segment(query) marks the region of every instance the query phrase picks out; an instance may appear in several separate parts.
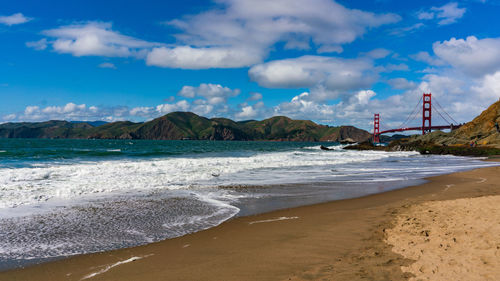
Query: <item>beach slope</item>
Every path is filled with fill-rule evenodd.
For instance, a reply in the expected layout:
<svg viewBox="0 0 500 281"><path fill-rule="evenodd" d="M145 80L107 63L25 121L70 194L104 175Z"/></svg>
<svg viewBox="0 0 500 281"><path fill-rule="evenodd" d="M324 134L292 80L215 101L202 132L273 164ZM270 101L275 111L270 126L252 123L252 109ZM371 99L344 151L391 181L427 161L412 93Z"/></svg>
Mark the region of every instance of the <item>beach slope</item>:
<svg viewBox="0 0 500 281"><path fill-rule="evenodd" d="M211 229L173 239L138 247L94 254L83 255L21 269L0 273L0 280L362 280L406 280L414 276L415 271L410 269L417 265L419 256L405 254L408 244L399 233L404 224L403 219L424 212L445 215L474 199L453 200L461 198L475 198L485 196L500 195L500 167L489 167L432 178L425 184L354 199L333 202L284 210L253 216L236 218ZM471 221L465 208L449 217L453 231L463 231ZM467 250L470 256L478 255L483 248L498 247L498 242L487 242ZM430 236L448 232L448 225L430 226ZM480 220L484 224L499 224L499 212L492 212L488 221ZM494 228L485 228L473 235L493 235ZM477 276L484 269L472 267L469 276ZM456 255L458 261L460 252L451 251L442 256ZM406 235L412 235L419 228L411 227ZM437 259L432 262L441 269L441 260ZM420 218L427 227L429 218ZM460 244L466 238L455 237ZM494 265L489 258L484 263ZM457 279L443 275L442 279ZM474 204L484 204L474 200Z"/></svg>

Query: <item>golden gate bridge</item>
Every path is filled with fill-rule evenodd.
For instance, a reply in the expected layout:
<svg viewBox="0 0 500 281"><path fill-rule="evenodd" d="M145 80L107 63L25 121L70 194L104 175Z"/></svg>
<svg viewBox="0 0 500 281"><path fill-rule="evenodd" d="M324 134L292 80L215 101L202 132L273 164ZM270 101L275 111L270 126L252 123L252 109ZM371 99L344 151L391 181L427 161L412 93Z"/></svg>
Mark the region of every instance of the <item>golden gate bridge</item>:
<svg viewBox="0 0 500 281"><path fill-rule="evenodd" d="M398 128L394 129L389 129L380 131L380 114L378 113L374 114L374 120L373 143L380 143L380 135L387 133L407 131L421 131L423 135L434 130L439 130L448 129L453 130L459 128L461 125L446 112L436 99L435 100L437 106L435 109L436 113L448 124L444 125L432 126L432 93L423 93L423 96L422 96L412 112L410 113L408 117ZM416 119L419 114L418 109L420 104L422 104L422 126L418 127L405 127L411 122Z"/></svg>

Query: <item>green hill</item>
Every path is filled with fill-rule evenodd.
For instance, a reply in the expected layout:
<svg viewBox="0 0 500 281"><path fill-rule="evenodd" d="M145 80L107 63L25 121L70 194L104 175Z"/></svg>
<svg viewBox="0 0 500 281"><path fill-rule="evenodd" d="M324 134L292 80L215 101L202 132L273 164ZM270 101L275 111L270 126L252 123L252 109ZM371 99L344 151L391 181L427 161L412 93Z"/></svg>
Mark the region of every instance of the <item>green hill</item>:
<svg viewBox="0 0 500 281"><path fill-rule="evenodd" d="M98 126L94 126L87 122L77 122L55 121L32 123L12 123L0 124L0 137L7 138L83 138L106 139L135 139L176 140L189 139L198 140L263 140L286 141L341 141L349 138L359 142L368 140L371 136L368 132L351 126L331 127L317 124L307 120L295 120L282 116L278 116L260 121L251 120L238 122L225 118L217 118L209 119L190 112L174 112L144 123L135 123L127 121L114 122Z"/></svg>

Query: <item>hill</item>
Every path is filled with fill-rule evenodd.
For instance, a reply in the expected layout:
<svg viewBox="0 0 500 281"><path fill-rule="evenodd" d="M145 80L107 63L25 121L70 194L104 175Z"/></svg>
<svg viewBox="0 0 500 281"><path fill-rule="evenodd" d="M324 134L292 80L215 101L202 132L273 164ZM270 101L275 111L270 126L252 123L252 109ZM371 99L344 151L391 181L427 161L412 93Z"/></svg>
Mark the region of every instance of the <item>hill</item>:
<svg viewBox="0 0 500 281"><path fill-rule="evenodd" d="M50 138L135 139L172 140L190 139L195 140L262 140L285 141L341 141L349 138L355 141L360 142L368 140L371 135L366 131L350 126L333 127L322 125L306 120L293 120L284 116L278 116L260 121L252 120L239 122L224 118L215 118L209 119L190 112L174 112L144 123L135 123L127 121L109 123L53 121L30 123L10 123L0 124L0 138Z"/></svg>

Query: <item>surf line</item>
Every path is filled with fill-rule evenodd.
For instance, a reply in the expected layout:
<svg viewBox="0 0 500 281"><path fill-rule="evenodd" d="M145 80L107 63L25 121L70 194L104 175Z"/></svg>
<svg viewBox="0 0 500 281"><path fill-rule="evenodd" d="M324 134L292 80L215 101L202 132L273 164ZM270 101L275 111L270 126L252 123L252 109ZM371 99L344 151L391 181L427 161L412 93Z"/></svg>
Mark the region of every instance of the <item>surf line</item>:
<svg viewBox="0 0 500 281"><path fill-rule="evenodd" d="M85 276L81 279L79 280L83 280L91 278L106 272L113 268L114 267L131 262L138 260L154 255L155 254L151 254L144 256L140 257L134 256L136 257L132 257L126 260L120 261L113 264L107 266L103 269L99 271L89 274Z"/></svg>
<svg viewBox="0 0 500 281"><path fill-rule="evenodd" d="M279 221L286 220L298 219L300 217L294 216L292 217L281 217L273 219L264 220L256 221L249 222L250 226L252 224L263 223Z"/></svg>

